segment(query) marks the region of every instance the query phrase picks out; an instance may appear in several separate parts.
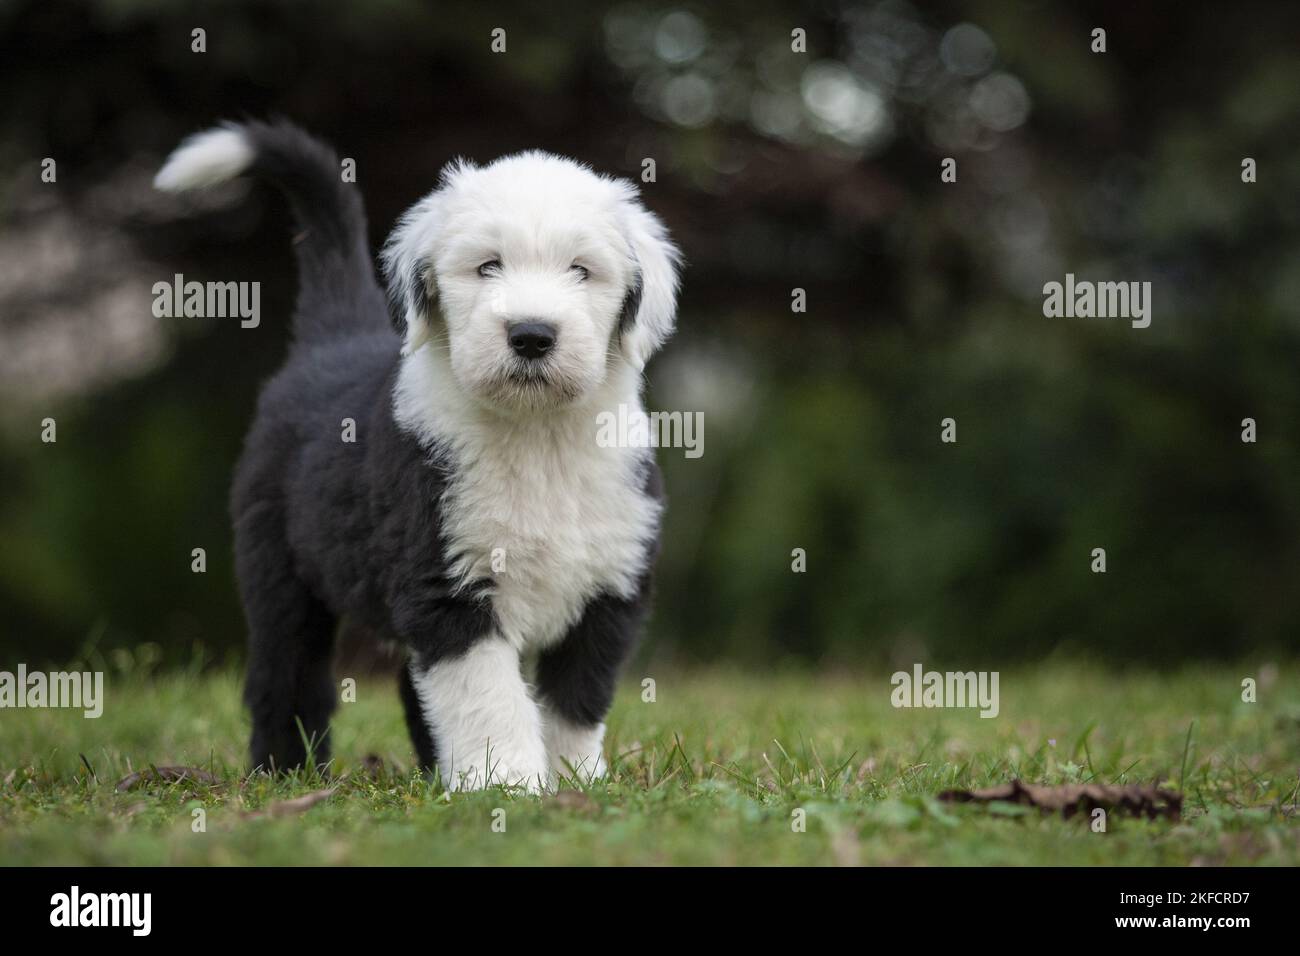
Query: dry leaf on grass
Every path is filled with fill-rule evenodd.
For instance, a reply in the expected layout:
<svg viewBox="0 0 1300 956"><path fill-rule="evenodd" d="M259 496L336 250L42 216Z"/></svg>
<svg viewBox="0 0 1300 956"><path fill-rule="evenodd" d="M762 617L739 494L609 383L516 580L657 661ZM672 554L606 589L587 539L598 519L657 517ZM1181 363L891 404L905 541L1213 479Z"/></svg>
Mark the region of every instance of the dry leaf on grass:
<svg viewBox="0 0 1300 956"><path fill-rule="evenodd" d="M214 786L218 784L217 778L210 773L198 768L174 766L150 767L130 774L118 781L115 787L117 792L127 792L141 786L161 783L172 784L188 780L206 786Z"/></svg>
<svg viewBox="0 0 1300 956"><path fill-rule="evenodd" d="M1060 812L1067 819L1081 810L1090 813L1098 807L1108 812L1119 811L1150 819L1165 818L1175 820L1180 818L1182 795L1175 792L1150 786L1126 785L1078 784L1055 786L1034 785L1015 780L1009 783L989 788L973 790L950 790L939 794L939 799L952 802L974 802L979 803L1006 802L1040 808L1045 811Z"/></svg>
<svg viewBox="0 0 1300 956"><path fill-rule="evenodd" d="M307 793L298 797L272 803L256 811L250 811L243 814L245 819L255 819L296 815L304 812L313 806L331 797L335 792L335 788L330 788Z"/></svg>

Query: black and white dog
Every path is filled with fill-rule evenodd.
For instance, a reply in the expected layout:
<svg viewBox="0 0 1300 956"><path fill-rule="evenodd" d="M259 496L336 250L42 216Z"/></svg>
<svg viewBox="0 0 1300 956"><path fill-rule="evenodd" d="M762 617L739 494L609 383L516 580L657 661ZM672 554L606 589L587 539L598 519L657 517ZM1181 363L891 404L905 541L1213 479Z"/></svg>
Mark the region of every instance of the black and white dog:
<svg viewBox="0 0 1300 956"><path fill-rule="evenodd" d="M662 504L658 469L649 450L597 444L597 415L621 405L639 411L643 366L673 330L679 256L658 219L641 205L634 184L596 174L574 161L536 151L510 156L481 167L458 161L444 170L438 187L401 218L382 254L388 304L374 276L361 200L329 147L289 124L248 123L209 130L181 144L155 178L158 188L180 192L250 172L273 181L288 196L300 233L294 240L300 283L288 360L263 391L231 491L237 574L250 634L246 700L252 712L252 766L282 770L329 757L329 720L338 693L330 669L336 623L343 614L409 647L401 694L419 760L455 789L504 784L539 790L552 784L555 772L604 775L603 726L618 674L646 612ZM343 440L351 419L356 440Z"/></svg>

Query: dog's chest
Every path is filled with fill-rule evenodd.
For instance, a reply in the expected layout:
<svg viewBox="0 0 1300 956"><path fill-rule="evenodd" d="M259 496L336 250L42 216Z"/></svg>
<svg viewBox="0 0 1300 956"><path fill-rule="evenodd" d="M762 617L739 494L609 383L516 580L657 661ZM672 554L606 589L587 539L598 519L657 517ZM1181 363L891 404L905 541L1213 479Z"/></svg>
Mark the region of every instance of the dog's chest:
<svg viewBox="0 0 1300 956"><path fill-rule="evenodd" d="M660 504L645 492L642 471L633 449L601 448L589 438L573 440L543 432L490 437L461 447L454 456L453 470L443 502L443 525L452 574L464 581L490 581L494 608L504 636L521 651L547 646L561 640L591 599L606 591L630 598L635 593L657 530Z"/></svg>

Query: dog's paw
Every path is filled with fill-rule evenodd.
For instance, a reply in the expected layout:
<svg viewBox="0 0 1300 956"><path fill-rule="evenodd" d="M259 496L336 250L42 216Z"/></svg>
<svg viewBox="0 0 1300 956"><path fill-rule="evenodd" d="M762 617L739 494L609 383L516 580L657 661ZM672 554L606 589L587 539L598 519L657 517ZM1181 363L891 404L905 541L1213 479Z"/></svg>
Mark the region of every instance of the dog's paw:
<svg viewBox="0 0 1300 956"><path fill-rule="evenodd" d="M443 781L449 791L475 791L497 786L520 790L528 794L540 794L549 787L549 770L535 759L508 763L504 760L494 759L489 764L479 761L451 767L442 773Z"/></svg>
<svg viewBox="0 0 1300 956"><path fill-rule="evenodd" d="M608 769L602 749L605 728L603 724L583 727L550 713L546 725L545 736L551 768L555 774L584 783L607 775Z"/></svg>
<svg viewBox="0 0 1300 956"><path fill-rule="evenodd" d="M582 783L606 777L609 771L603 753L597 751L593 753L555 754L552 759L552 768L555 774Z"/></svg>

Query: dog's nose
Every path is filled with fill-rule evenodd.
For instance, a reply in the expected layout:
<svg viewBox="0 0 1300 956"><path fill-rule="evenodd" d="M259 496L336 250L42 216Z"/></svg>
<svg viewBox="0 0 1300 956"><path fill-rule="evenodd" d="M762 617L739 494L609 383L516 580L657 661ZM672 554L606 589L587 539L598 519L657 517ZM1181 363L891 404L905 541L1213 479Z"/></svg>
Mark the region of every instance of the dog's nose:
<svg viewBox="0 0 1300 956"><path fill-rule="evenodd" d="M545 355L555 344L557 332L554 326L546 323L538 322L521 322L510 326L508 330L508 340L513 352L528 360L538 359Z"/></svg>

